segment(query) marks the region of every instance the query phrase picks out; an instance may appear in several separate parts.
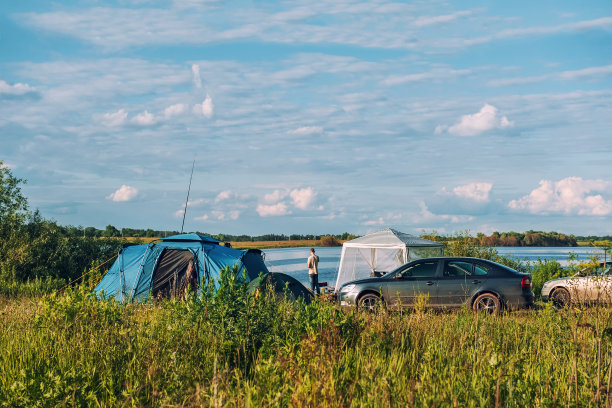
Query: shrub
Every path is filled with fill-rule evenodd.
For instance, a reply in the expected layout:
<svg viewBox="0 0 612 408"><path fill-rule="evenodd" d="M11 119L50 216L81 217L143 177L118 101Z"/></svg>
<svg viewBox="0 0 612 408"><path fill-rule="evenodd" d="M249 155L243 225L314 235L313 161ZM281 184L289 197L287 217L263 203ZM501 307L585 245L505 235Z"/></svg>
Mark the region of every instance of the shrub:
<svg viewBox="0 0 612 408"><path fill-rule="evenodd" d="M538 259L532 266L530 271L532 278L532 288L534 293L537 297L541 297L541 291L544 283L552 279L558 278L567 275L568 271L564 269L558 261L550 259ZM573 271L569 272L573 274Z"/></svg>
<svg viewBox="0 0 612 408"><path fill-rule="evenodd" d="M321 239L321 246L326 247L331 247L342 246L341 242L334 236L329 235L327 236L322 236Z"/></svg>

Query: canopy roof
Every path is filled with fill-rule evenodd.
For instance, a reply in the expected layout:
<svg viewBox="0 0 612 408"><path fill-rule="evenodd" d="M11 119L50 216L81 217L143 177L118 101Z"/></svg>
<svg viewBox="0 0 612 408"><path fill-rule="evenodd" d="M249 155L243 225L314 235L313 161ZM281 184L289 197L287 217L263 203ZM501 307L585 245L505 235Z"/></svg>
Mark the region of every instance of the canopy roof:
<svg viewBox="0 0 612 408"><path fill-rule="evenodd" d="M342 245L349 247L383 248L408 247L443 247L444 244L424 239L408 234L389 228L383 230L366 235L346 242Z"/></svg>
<svg viewBox="0 0 612 408"><path fill-rule="evenodd" d="M443 244L407 234L388 228L344 243L336 283L337 290L345 283L350 281L384 274L412 260L426 257L443 256Z"/></svg>
<svg viewBox="0 0 612 408"><path fill-rule="evenodd" d="M162 241L167 242L172 242L187 241L195 242L218 243L222 242L218 240L209 236L193 233L183 234L175 235L159 239Z"/></svg>

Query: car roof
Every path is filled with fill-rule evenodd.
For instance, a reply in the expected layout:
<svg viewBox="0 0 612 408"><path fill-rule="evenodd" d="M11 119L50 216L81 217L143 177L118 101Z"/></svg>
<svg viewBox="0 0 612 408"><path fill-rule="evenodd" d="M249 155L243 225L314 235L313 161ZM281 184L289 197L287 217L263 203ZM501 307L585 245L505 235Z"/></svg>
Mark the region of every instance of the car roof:
<svg viewBox="0 0 612 408"><path fill-rule="evenodd" d="M475 261L482 261L492 263L496 263L493 261L481 258L471 257L457 257L453 256L451 257L438 257L420 258L409 262L423 261L430 260L456 260Z"/></svg>

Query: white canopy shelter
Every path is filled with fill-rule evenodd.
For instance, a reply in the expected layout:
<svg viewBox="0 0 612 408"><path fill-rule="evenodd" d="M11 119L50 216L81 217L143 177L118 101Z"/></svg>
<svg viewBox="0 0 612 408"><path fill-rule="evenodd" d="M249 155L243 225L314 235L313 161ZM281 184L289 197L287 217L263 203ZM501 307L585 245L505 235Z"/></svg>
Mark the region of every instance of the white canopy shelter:
<svg viewBox="0 0 612 408"><path fill-rule="evenodd" d="M376 276L386 273L412 260L428 257L443 256L443 244L407 234L389 228L345 242L342 249L340 263L335 289L340 289L342 284L353 280Z"/></svg>

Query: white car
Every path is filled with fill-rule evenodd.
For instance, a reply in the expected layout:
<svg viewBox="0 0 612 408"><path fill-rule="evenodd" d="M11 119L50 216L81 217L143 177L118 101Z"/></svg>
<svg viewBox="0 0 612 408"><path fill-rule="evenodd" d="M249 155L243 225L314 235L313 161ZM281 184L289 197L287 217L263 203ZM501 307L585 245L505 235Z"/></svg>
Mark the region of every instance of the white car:
<svg viewBox="0 0 612 408"><path fill-rule="evenodd" d="M602 263L595 267L588 267L582 270L573 276L555 279L548 281L543 285L541 294L543 301L552 301L555 306L561 307L565 307L571 304L590 303L612 303L612 263Z"/></svg>

